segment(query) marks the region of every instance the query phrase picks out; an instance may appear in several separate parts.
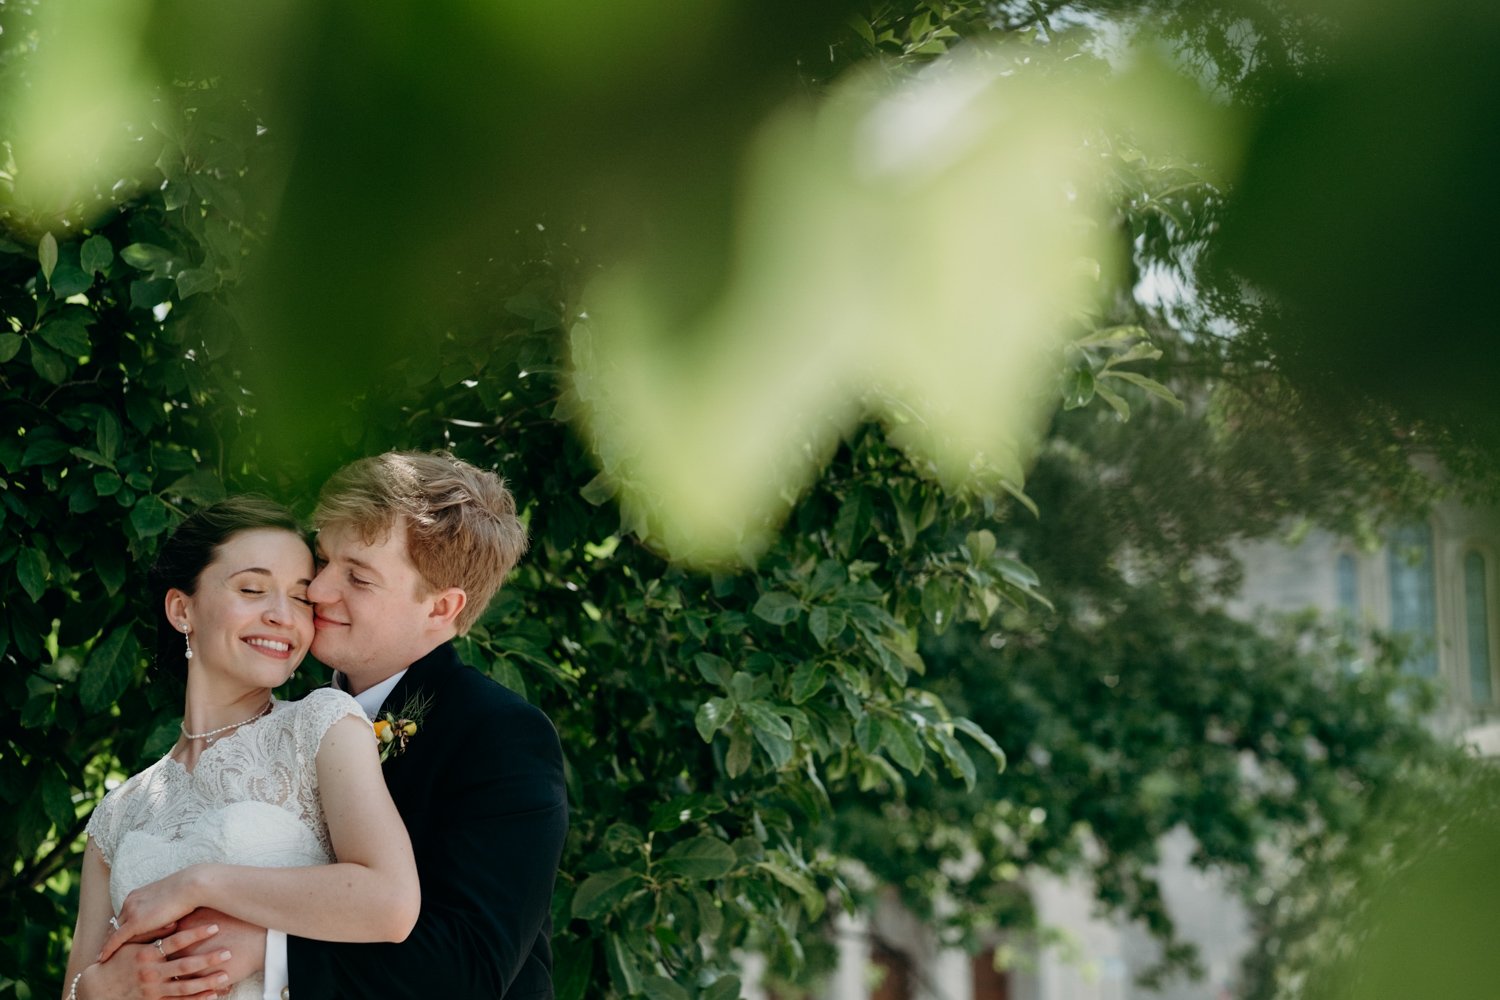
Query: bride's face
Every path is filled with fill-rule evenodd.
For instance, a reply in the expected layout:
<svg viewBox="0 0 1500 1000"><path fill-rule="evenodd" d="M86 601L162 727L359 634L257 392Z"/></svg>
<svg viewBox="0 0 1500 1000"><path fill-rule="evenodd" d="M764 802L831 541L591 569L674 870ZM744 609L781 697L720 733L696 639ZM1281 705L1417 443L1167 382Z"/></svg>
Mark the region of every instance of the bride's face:
<svg viewBox="0 0 1500 1000"><path fill-rule="evenodd" d="M248 530L235 534L223 543L213 561L200 574L195 594L190 596L174 590L168 594L168 615L176 624L189 623L194 656L190 668L210 671L251 687L276 687L285 681L304 657L313 639L312 610L306 594L314 570L310 551L300 538L288 531L270 528Z"/></svg>

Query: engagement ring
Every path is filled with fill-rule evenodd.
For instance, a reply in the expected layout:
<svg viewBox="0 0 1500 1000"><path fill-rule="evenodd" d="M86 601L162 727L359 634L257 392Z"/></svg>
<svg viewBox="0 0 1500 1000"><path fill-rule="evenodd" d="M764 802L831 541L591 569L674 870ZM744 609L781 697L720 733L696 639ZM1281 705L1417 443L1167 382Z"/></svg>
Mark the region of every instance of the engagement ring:
<svg viewBox="0 0 1500 1000"><path fill-rule="evenodd" d="M167 958L164 951L162 939L158 939L153 943L164 960Z"/></svg>
<svg viewBox="0 0 1500 1000"><path fill-rule="evenodd" d="M116 916L111 915L109 922L112 928L117 931L121 929L121 926Z"/></svg>

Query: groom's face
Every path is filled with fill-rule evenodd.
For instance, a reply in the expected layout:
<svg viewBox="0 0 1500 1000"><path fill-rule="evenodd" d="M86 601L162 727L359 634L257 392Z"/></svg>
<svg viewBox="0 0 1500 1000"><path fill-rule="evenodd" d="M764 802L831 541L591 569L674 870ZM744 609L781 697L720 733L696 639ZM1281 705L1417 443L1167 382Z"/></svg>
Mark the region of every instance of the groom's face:
<svg viewBox="0 0 1500 1000"><path fill-rule="evenodd" d="M423 598L428 589L407 555L405 524L399 522L388 536L374 544L366 543L354 529L338 525L320 530L317 543L318 572L306 594L315 606L313 654L322 662L344 674L356 694L415 662L435 644L428 632L431 601Z"/></svg>

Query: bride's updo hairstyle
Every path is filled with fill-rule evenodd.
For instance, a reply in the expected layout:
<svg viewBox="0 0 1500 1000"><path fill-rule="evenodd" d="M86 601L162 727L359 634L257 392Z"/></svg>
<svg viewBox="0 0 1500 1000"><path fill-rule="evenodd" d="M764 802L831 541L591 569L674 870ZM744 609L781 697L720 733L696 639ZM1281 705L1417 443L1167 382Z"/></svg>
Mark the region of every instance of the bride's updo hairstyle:
<svg viewBox="0 0 1500 1000"><path fill-rule="evenodd" d="M366 544L378 544L399 524L405 525L407 556L429 588L435 591L457 586L465 591L467 601L454 622L459 635L464 635L480 616L527 548L527 531L518 514L515 499L500 476L443 452L390 452L352 462L335 473L323 487L313 520L318 531L337 526L352 528Z"/></svg>
<svg viewBox="0 0 1500 1000"><path fill-rule="evenodd" d="M222 545L239 532L258 529L281 529L303 538L302 528L292 513L279 504L257 494L231 497L197 511L186 518L162 545L148 573L149 591L157 621L155 669L166 677L185 678L187 669L184 636L165 615L166 592L174 588L190 595L195 594L203 571L213 561Z"/></svg>

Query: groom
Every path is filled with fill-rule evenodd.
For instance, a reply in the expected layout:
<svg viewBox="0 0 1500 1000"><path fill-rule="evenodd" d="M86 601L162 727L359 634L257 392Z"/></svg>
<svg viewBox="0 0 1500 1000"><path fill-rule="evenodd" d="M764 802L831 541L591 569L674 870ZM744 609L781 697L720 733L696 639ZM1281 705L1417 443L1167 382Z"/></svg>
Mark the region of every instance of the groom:
<svg viewBox="0 0 1500 1000"><path fill-rule="evenodd" d="M519 1000L553 998L550 902L567 823L562 757L556 731L539 709L460 662L451 640L471 627L527 546L512 496L498 477L445 454L389 453L355 462L336 473L324 487L315 516L319 570L307 593L316 608L313 653L371 716L414 717L418 729L383 764L387 785L411 837L421 883L422 911L412 934L400 944L341 944L291 938L272 930L265 933L266 996L314 1000L419 997L502 997ZM261 930L220 919L223 931L206 945L248 954Z"/></svg>

